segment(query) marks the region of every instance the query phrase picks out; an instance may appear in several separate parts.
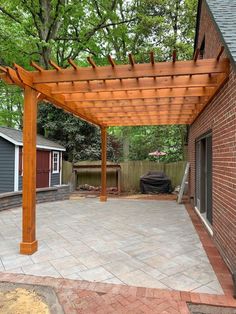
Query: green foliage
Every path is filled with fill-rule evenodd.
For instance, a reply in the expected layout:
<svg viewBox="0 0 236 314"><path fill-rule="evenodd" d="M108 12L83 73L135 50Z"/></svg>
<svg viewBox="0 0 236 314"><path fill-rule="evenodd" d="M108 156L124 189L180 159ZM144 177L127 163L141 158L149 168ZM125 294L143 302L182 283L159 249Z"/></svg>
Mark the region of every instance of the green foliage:
<svg viewBox="0 0 236 314"><path fill-rule="evenodd" d="M14 127L16 126L21 127L22 125L22 100L23 102L22 92L18 87L12 86L7 85L2 82L0 82L0 125L2 125L10 127Z"/></svg>
<svg viewBox="0 0 236 314"><path fill-rule="evenodd" d="M67 151L64 156L66 160L75 162L85 160L101 160L101 144L100 129L89 124L79 119L75 118L71 114L65 115L61 109L57 109L49 104L41 104L39 108L38 131L49 139L55 140L66 148ZM107 155L108 159L116 161L120 155L120 142L112 136L108 136L108 144Z"/></svg>
<svg viewBox="0 0 236 314"><path fill-rule="evenodd" d="M127 62L127 53L132 52L137 62L149 62L149 50L155 51L156 60L165 61L171 58L173 49L177 49L178 59L188 59L192 57L197 0L79 0L41 0L0 0L0 64L12 66L15 62L30 70L30 60L35 61L49 69L49 59L53 59L61 66L68 66L67 59L72 58L81 66L87 66L86 55L92 55L97 64L102 65L107 64L107 54L111 54L115 58L117 63ZM59 141L68 148L68 160L91 159L96 159L100 157L100 138L98 129L83 122L47 104L40 107L38 124L40 133ZM144 127L142 128L123 128L111 130L111 134L119 133L123 135L115 137L123 142L123 150L128 157L134 159L146 158L147 153L158 148L155 144L157 142L161 149L173 149L170 147L183 147L183 142L179 135L181 127ZM7 86L0 84L0 124L22 127L22 93L13 86ZM110 138L109 158L116 159L119 155L119 143ZM177 148L176 152L169 153L167 158L182 159L181 148ZM176 136L176 141L167 141L166 133L170 139L174 137L173 132Z"/></svg>
<svg viewBox="0 0 236 314"><path fill-rule="evenodd" d="M157 160L157 157L149 156L149 153L156 151L166 152L166 155L158 157L158 161L169 162L183 160L184 149L184 145L186 141L186 126L180 125L172 125L174 126L169 126L131 127L127 127L128 131L126 134L128 134L129 142L129 160ZM120 128L111 128L110 132L119 139L121 139L123 135Z"/></svg>

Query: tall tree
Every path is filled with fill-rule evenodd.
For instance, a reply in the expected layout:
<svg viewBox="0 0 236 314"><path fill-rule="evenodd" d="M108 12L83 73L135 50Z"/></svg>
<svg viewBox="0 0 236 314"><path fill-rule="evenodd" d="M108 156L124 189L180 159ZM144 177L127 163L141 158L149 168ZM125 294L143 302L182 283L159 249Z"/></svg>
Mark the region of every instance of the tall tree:
<svg viewBox="0 0 236 314"><path fill-rule="evenodd" d="M75 59L79 65L86 66L85 57L89 54L93 55L96 62L101 65L107 63L107 54L111 54L119 62L125 63L129 51L135 55L136 62L143 62L148 61L150 50L155 50L156 60L163 61L170 59L174 48L178 49L178 59L191 58L194 29L194 20L196 13L196 0L82 0L0 0L0 64L7 65L12 65L13 61L18 63L29 69L30 59L38 62L43 66L49 69L49 59L54 59L60 66L67 66L67 58ZM75 138L84 132L83 123L77 123L74 117L64 114L48 104L40 104L38 126L41 133L52 138L57 138L58 127L60 119L64 121L70 131L60 141L65 145L69 138ZM21 126L22 104L22 94L10 88L0 85L2 92L0 108L0 123L8 125L16 125ZM130 138L135 135L131 128L121 129L119 138L124 139L124 150L128 156ZM71 141L69 147L69 158L82 158L79 153L82 136L80 141ZM87 127L87 132L92 132L97 141L100 133L94 128ZM94 154L87 153L88 158ZM157 135L154 131L153 137Z"/></svg>
<svg viewBox="0 0 236 314"><path fill-rule="evenodd" d="M11 0L7 2L0 0L0 33L7 41L0 41L0 63L4 65L11 65L14 61L28 68L31 60L38 61L44 68L49 68L49 61L52 57L59 65L66 66L66 59L80 57L84 59L84 53L99 54L100 48L94 37L98 31L123 24L130 21L120 20L116 16L117 0L110 1L106 0L98 1L87 1L43 0ZM61 112L48 104L42 103L40 106L38 124L40 133L53 139L58 139L56 133L58 130L51 118L58 122L61 119L70 127L66 128L64 134L68 129L68 134L60 139L63 144L68 147L69 153L69 158L87 158L91 157L98 158L100 152L98 144L96 153L93 148L88 136L84 136L84 123L80 123L72 116ZM21 126L21 122L16 124L12 114L13 108L20 121L21 120L22 94L19 94L19 101L16 102L12 92L11 97L9 97L9 91L3 84L1 87L6 90L2 95L1 123L7 125L16 125ZM87 132L93 134L95 141L99 141L99 132L95 127L87 126ZM78 153L81 149L83 140L83 136L88 145L90 145L90 150L83 149L84 154ZM70 141L70 137L76 139L81 132L80 141ZM82 65L84 65L79 58L77 62ZM71 145L66 145L68 140Z"/></svg>

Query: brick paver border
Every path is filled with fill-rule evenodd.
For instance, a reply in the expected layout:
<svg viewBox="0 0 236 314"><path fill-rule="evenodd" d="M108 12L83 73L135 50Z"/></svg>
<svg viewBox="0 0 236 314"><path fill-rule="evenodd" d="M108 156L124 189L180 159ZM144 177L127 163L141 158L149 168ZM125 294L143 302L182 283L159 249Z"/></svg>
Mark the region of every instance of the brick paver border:
<svg viewBox="0 0 236 314"><path fill-rule="evenodd" d="M189 202L188 204L185 204L186 209L198 234L204 248L211 264L221 285L225 295L232 296L234 292L234 288L232 276L227 266L215 245L213 239L209 234L203 224L203 223Z"/></svg>
<svg viewBox="0 0 236 314"><path fill-rule="evenodd" d="M47 277L32 276L19 274L14 274L0 273L0 278L2 282L11 282L50 286L55 289L59 300L66 314L83 313L159 313L167 314L172 313L190 314L186 303L191 302L219 306L236 307L236 301L231 295L220 295L202 294L189 292L171 291L167 290L136 287L103 283L90 282L86 281Z"/></svg>

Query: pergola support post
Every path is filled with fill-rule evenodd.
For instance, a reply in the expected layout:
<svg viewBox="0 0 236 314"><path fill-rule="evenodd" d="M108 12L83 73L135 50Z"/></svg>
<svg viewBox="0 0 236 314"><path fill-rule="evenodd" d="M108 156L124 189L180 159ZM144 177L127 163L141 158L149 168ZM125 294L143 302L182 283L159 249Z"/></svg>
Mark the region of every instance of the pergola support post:
<svg viewBox="0 0 236 314"><path fill-rule="evenodd" d="M23 199L22 206L23 210L22 225L22 241L20 244L20 253L30 255L37 251L38 245L36 238L36 215L35 211L36 207L36 142L37 130L36 126L37 116L37 95L36 91L26 85L24 92L24 107L23 130Z"/></svg>
<svg viewBox="0 0 236 314"><path fill-rule="evenodd" d="M107 175L106 171L107 155L107 131L106 127L101 127L101 153L102 157L101 164L101 190L100 201L104 202L107 201Z"/></svg>

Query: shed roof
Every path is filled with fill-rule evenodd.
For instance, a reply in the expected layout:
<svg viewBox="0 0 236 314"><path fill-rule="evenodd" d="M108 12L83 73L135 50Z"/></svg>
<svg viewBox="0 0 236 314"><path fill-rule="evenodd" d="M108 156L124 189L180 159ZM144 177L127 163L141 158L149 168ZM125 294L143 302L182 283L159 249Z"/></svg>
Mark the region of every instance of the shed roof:
<svg viewBox="0 0 236 314"><path fill-rule="evenodd" d="M1 127L0 125L0 137L4 138L12 143L16 145L23 146L23 132L20 130L15 129L7 127ZM54 142L54 141L49 140L42 136L38 135L37 136L37 148L50 149L50 150L57 149L55 150L65 151L65 148L59 144Z"/></svg>

